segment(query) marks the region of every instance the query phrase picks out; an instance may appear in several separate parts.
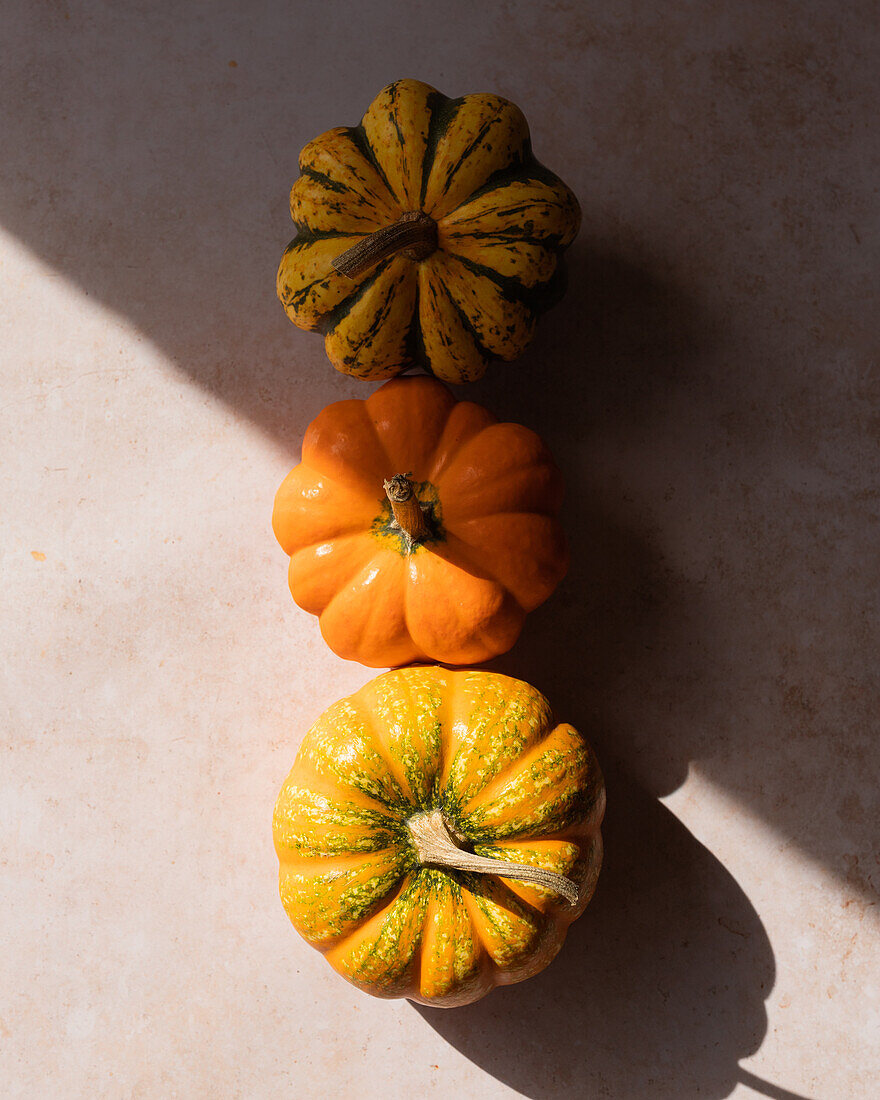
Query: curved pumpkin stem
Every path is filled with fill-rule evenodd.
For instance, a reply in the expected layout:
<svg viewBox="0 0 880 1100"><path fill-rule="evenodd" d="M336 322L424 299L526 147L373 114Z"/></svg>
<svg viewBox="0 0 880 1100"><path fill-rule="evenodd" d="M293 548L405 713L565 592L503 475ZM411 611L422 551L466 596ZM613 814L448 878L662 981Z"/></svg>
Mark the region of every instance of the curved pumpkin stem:
<svg viewBox="0 0 880 1100"><path fill-rule="evenodd" d="M428 538L431 533L426 521L412 482L407 474L398 474L384 482L384 487L391 506L395 521L413 545Z"/></svg>
<svg viewBox="0 0 880 1100"><path fill-rule="evenodd" d="M437 225L434 219L420 211L412 211L403 214L397 222L373 232L334 259L331 264L335 270L350 279L354 279L368 271L383 260L399 252L414 260L424 260L437 249Z"/></svg>
<svg viewBox="0 0 880 1100"><path fill-rule="evenodd" d="M576 905L579 897L579 885L566 876L530 865L514 863L504 860L479 856L460 847L441 811L437 809L410 818L407 824L420 860L427 864L498 876L545 887L564 897L571 905Z"/></svg>

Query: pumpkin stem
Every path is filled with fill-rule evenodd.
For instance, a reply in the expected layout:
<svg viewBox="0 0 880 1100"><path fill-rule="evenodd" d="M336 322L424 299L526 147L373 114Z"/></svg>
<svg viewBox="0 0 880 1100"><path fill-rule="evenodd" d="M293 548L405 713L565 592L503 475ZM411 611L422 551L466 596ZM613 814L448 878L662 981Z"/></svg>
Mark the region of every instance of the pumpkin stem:
<svg viewBox="0 0 880 1100"><path fill-rule="evenodd" d="M383 260L399 252L412 260L424 260L437 249L437 225L434 219L420 211L412 211L403 214L397 222L373 232L334 259L331 264L335 270L350 279L354 279L368 271Z"/></svg>
<svg viewBox="0 0 880 1100"><path fill-rule="evenodd" d="M384 487L391 506L395 521L401 530L408 538L411 544L415 545L430 537L430 531L409 474L397 474L389 480L384 481Z"/></svg>
<svg viewBox="0 0 880 1100"><path fill-rule="evenodd" d="M416 815L408 820L407 824L421 863L492 875L545 887L564 897L571 905L576 905L579 897L579 886L573 879L535 866L510 862L506 860L479 856L462 848L463 839L455 835L440 810L436 809L428 812Z"/></svg>

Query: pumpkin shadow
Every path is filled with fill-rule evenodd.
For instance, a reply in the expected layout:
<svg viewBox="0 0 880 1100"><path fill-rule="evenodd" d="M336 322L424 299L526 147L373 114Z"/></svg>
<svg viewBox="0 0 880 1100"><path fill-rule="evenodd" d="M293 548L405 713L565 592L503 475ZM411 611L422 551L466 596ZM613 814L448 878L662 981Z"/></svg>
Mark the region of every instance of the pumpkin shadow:
<svg viewBox="0 0 880 1100"><path fill-rule="evenodd" d="M452 1011L415 1007L458 1051L528 1097L615 1096L726 1097L743 1077L737 1061L757 1051L766 1031L765 999L773 986L775 967L769 939L751 903L726 869L655 797L683 783L691 757L691 735L674 706L629 708L633 683L651 682L659 638L685 662L688 683L702 679L711 656L711 629L693 587L673 573L645 535L620 519L620 487L590 480L583 449L606 423L637 420L660 392L680 385L709 327L694 303L640 266L596 245L574 248L572 290L553 326L546 322L513 388L494 375L479 383L480 395L503 419L524 420L549 439L560 467L580 474L568 479L564 521L574 550L570 572L549 602L530 616L519 643L490 667L532 682L549 697L558 716L586 732L607 774L608 810L603 832L607 854L595 897L553 964L533 980L495 992L476 1005ZM552 362L552 376L541 370L541 362ZM650 713L649 729L635 722Z"/></svg>
<svg viewBox="0 0 880 1100"><path fill-rule="evenodd" d="M755 911L731 876L667 809L615 768L608 772L609 808L605 826L606 860L595 895L584 916L573 925L559 957L540 975L516 986L499 989L474 1005L452 1010L413 1005L426 1021L461 1053L506 1084L534 1100L576 1097L727 1097L741 1073L736 1062L758 1050L767 1027L764 999L774 982L774 961L769 942Z"/></svg>

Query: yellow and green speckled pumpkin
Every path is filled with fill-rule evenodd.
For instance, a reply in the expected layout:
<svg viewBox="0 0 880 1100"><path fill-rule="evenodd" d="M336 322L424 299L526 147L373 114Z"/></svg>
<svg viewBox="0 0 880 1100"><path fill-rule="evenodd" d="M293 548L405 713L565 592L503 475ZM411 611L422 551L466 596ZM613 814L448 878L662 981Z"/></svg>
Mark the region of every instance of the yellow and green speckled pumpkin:
<svg viewBox="0 0 880 1100"><path fill-rule="evenodd" d="M283 255L277 278L278 294L291 320L299 327L324 333L327 354L337 369L364 379L387 379L419 364L452 384L480 378L491 358L514 360L531 340L537 316L563 293L561 254L577 234L581 213L572 191L533 158L527 123L518 107L494 94L475 94L451 101L424 82L399 79L380 92L357 127L333 129L311 141L300 154L300 177L291 191L291 215L299 233Z"/></svg>
<svg viewBox="0 0 880 1100"><path fill-rule="evenodd" d="M605 800L603 778L591 749L573 726L556 723L546 699L529 684L492 672L420 666L387 672L327 710L307 734L274 808L274 840L280 863L280 893L293 926L351 983L372 994L449 1007L474 1001L496 986L524 980L544 968L561 948L569 924L582 913L594 890L602 857L600 829Z"/></svg>

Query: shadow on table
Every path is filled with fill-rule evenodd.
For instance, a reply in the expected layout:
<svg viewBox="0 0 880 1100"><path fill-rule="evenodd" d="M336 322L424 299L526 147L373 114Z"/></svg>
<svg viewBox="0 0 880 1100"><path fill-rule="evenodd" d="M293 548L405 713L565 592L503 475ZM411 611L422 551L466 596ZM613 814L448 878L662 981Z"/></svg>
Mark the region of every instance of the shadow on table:
<svg viewBox="0 0 880 1100"><path fill-rule="evenodd" d="M560 955L542 975L516 986L498 990L477 1004L452 1010L413 1006L456 1049L506 1084L531 1098L624 1097L724 1098L730 1094L740 1072L737 1061L758 1050L766 1030L764 999L775 981L773 955L764 929L744 894L720 863L660 804L615 769L608 772L609 809L604 831L608 849L597 892L584 917L573 926Z"/></svg>

